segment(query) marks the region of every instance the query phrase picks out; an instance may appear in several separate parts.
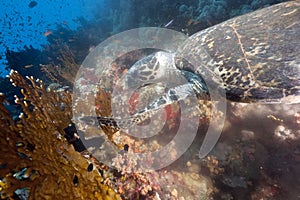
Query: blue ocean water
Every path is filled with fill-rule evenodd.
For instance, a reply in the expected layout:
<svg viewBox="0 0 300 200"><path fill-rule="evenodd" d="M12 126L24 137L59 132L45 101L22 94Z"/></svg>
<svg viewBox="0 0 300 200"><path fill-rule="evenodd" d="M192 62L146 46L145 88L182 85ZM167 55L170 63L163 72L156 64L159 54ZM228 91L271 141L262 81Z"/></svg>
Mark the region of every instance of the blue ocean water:
<svg viewBox="0 0 300 200"><path fill-rule="evenodd" d="M26 0L14 0L10 1L2 0L0 4L0 76L6 75L8 73L5 69L5 53L6 49L14 51L24 50L24 46L31 46L36 49L41 49L47 42L47 34L49 34L59 25L66 26L72 29L76 29L78 26L77 18L82 17L88 20L93 19L95 13L101 6L104 0L99 0L95 1L91 0L66 0L62 1L58 0L38 0L34 1Z"/></svg>

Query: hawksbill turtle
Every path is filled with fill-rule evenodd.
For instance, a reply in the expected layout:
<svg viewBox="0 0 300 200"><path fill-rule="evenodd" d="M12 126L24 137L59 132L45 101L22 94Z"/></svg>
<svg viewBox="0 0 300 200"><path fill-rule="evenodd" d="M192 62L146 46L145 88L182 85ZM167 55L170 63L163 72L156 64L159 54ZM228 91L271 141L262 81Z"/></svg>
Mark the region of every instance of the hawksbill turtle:
<svg viewBox="0 0 300 200"><path fill-rule="evenodd" d="M300 100L298 99L289 97L299 95L300 87L300 1L290 1L259 10L251 13L234 18L212 27L192 35L186 43L181 47L177 56L184 54L189 54L189 57L197 60L201 60L201 66L186 65L179 60L177 64L177 68L188 70L199 76L212 77L212 81L218 82L226 90L226 97L228 100L241 102L279 102L292 103Z"/></svg>
<svg viewBox="0 0 300 200"><path fill-rule="evenodd" d="M221 86L225 91L227 100L248 103L254 102L273 103L300 103L300 1L290 1L265 8L240 16L231 19L191 35L187 41L173 54L165 52L156 52L137 62L128 70L129 84L137 80L149 82L162 76L166 77L166 72L173 71L170 76L178 76L175 74L182 74L189 82L182 85L177 85L170 89L164 94L147 105L144 109L140 110L129 118L125 119L121 119L105 117L98 117L100 125L108 125L116 128L120 125L124 126L128 126L142 122L157 110L167 105L186 98L189 94L196 93L199 98L209 98L209 92L206 85L212 83ZM190 60L195 61L193 65ZM184 59L188 55L188 60Z"/></svg>

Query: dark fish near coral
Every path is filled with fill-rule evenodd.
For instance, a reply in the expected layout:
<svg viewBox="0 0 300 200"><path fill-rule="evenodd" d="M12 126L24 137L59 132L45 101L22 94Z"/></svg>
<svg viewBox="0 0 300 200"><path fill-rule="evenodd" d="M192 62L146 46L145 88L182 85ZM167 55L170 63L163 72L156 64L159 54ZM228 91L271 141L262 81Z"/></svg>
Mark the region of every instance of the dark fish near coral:
<svg viewBox="0 0 300 200"><path fill-rule="evenodd" d="M94 164L90 163L87 168L87 171L90 172L93 170L93 165Z"/></svg>
<svg viewBox="0 0 300 200"><path fill-rule="evenodd" d="M36 6L37 4L37 2L35 1L31 1L28 5L29 8L32 8Z"/></svg>

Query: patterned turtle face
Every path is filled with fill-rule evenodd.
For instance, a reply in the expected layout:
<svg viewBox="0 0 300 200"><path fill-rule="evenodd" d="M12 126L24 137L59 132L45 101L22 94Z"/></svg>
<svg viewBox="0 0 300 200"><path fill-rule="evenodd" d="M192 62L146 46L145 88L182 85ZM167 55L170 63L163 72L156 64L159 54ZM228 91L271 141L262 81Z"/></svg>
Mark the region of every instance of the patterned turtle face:
<svg viewBox="0 0 300 200"><path fill-rule="evenodd" d="M162 81L165 82L171 81L171 79L179 78L175 73L179 74L179 70L176 69L174 62L174 55L171 53L159 51L144 58L138 61L130 68L126 74L126 87L133 88L141 87L144 85Z"/></svg>
<svg viewBox="0 0 300 200"><path fill-rule="evenodd" d="M133 125L141 122L150 117L159 110L166 106L184 99L190 95L197 95L207 99L208 97L208 91L204 81L198 76L191 72L180 70L175 66L174 54L160 51L146 57L143 59L137 62L130 68L122 79L121 83L122 87L122 93L119 95L113 95L115 99L114 101L120 106L122 102L129 102L124 95L124 91L133 91L139 93L139 97L144 99L142 103L143 107L135 112L135 114L129 116L124 112L120 111L123 109L117 109L114 114L116 123L119 127L127 128ZM145 89L149 91L148 93L155 89L157 83L163 83L164 91L163 93L154 91L156 95L149 98L145 98L141 97ZM108 118L99 119L100 123L107 123Z"/></svg>

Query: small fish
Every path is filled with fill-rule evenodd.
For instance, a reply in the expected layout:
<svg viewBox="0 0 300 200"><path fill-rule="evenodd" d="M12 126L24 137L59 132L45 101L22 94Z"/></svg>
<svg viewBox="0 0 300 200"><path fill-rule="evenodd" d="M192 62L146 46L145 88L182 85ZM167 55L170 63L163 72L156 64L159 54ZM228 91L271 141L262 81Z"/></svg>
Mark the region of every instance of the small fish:
<svg viewBox="0 0 300 200"><path fill-rule="evenodd" d="M194 20L192 19L190 19L187 23L187 24L189 27L192 23L193 25Z"/></svg>
<svg viewBox="0 0 300 200"><path fill-rule="evenodd" d="M32 8L36 6L37 4L37 2L35 1L31 1L28 5L29 8Z"/></svg>
<svg viewBox="0 0 300 200"><path fill-rule="evenodd" d="M267 118L268 118L275 121L283 123L282 122L284 121L278 117L277 117L273 115L268 115Z"/></svg>
<svg viewBox="0 0 300 200"><path fill-rule="evenodd" d="M126 144L124 146L124 151L128 152L129 148L129 146L130 145Z"/></svg>
<svg viewBox="0 0 300 200"><path fill-rule="evenodd" d="M27 68L25 69L30 68L34 66L32 64L24 66L24 68Z"/></svg>
<svg viewBox="0 0 300 200"><path fill-rule="evenodd" d="M49 31L44 32L44 36L46 37L50 35L51 33L52 35L52 31L49 30Z"/></svg>
<svg viewBox="0 0 300 200"><path fill-rule="evenodd" d="M93 45L89 47L89 52L93 51L95 48L95 46Z"/></svg>
<svg viewBox="0 0 300 200"><path fill-rule="evenodd" d="M93 165L94 164L90 163L87 168L87 171L90 172L93 170Z"/></svg>
<svg viewBox="0 0 300 200"><path fill-rule="evenodd" d="M25 146L23 142L17 142L16 145L16 147L24 147Z"/></svg>
<svg viewBox="0 0 300 200"><path fill-rule="evenodd" d="M165 25L164 26L165 28L169 26L173 23L174 19L173 19L170 21Z"/></svg>
<svg viewBox="0 0 300 200"><path fill-rule="evenodd" d="M73 179L73 183L76 187L78 184L78 176L76 175L74 175Z"/></svg>
<svg viewBox="0 0 300 200"><path fill-rule="evenodd" d="M30 177L33 173L34 172L30 169L27 169L24 173L22 178L26 179L30 178Z"/></svg>
<svg viewBox="0 0 300 200"><path fill-rule="evenodd" d="M68 25L68 22L66 21L62 21L62 24L67 25Z"/></svg>
<svg viewBox="0 0 300 200"><path fill-rule="evenodd" d="M200 23L201 22L193 19L190 19L189 21L188 19L187 26L196 25Z"/></svg>

